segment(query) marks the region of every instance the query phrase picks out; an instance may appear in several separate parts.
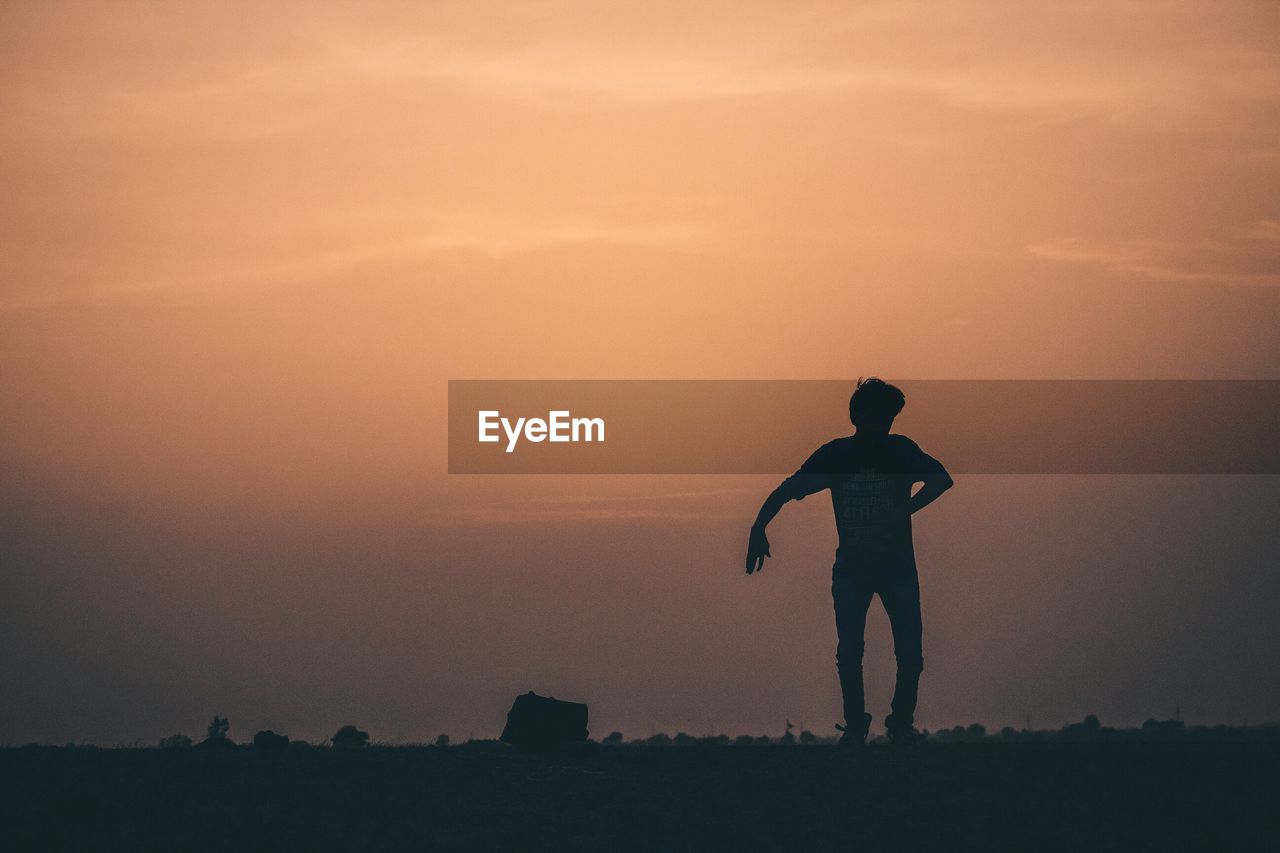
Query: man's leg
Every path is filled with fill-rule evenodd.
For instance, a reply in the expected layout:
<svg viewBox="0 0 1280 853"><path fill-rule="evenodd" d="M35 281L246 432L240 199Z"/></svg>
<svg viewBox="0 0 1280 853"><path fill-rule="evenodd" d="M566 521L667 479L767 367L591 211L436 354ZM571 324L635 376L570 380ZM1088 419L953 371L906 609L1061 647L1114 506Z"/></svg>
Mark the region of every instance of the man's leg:
<svg viewBox="0 0 1280 853"><path fill-rule="evenodd" d="M866 615L874 593L868 583L859 577L860 573L837 567L833 571L832 589L838 638L836 657L847 731L855 741L865 738L872 718L865 710L862 664Z"/></svg>
<svg viewBox="0 0 1280 853"><path fill-rule="evenodd" d="M897 669L895 688L892 704L892 712L885 721L890 733L908 733L912 729L917 702L919 677L923 669L922 644L922 628L919 587L917 575L913 571L886 582L880 590L880 596L891 625Z"/></svg>

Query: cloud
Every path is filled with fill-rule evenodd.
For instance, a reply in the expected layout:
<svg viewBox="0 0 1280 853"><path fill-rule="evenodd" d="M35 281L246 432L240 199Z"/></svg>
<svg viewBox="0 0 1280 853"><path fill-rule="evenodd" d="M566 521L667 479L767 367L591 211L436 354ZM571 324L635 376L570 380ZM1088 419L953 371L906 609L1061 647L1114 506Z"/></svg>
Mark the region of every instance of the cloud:
<svg viewBox="0 0 1280 853"><path fill-rule="evenodd" d="M1280 246L1280 224L1262 219L1241 236L1222 240L1179 241L1143 239L1089 241L1076 238L1065 238L1027 245L1026 252L1032 256L1054 262L1095 266L1120 275L1147 281L1218 283L1273 287L1280 286Z"/></svg>
<svg viewBox="0 0 1280 853"><path fill-rule="evenodd" d="M86 7L74 17L33 5L8 16L0 50L1 176L10 188L10 212L0 226L9 253L0 264L0 309L172 290L198 293L315 280L384 260L393 263L461 250L497 258L564 245L617 245L802 261L834 271L852 254L886 257L944 251L960 258L1017 255L1020 246L1041 259L1102 266L1135 277L1182 281L1272 283L1277 221L1261 219L1221 244L1039 238L1073 234L1085 201L1124 198L1097 213L1098 233L1126 236L1139 215L1153 233L1175 237L1202 226L1188 207L1202 186L1237 187L1213 218L1251 221L1273 186L1280 75L1265 36L1276 15L1243 3L1205 9L1117 1L1109 4L915 3L654 6L637 13L558 4L507 5L488 10L417 3L368 15L282 3L247 15L179 6L142 15Z"/></svg>
<svg viewBox="0 0 1280 853"><path fill-rule="evenodd" d="M1280 242L1280 220L1264 220L1256 221L1242 236L1248 239L1271 242Z"/></svg>
<svg viewBox="0 0 1280 853"><path fill-rule="evenodd" d="M562 521L659 520L681 522L700 522L710 520L741 520L742 515L726 512L705 512L695 513L652 509L615 507L583 507L577 508L509 510L479 508L454 511L450 516L454 521L484 524L503 524Z"/></svg>
<svg viewBox="0 0 1280 853"><path fill-rule="evenodd" d="M449 515L452 520L469 523L495 524L564 521L651 520L688 521L722 520L727 521L741 520L744 516L731 499L759 495L759 487L745 488L698 490L650 494L607 495L591 494L545 497L508 501L487 501L483 506L455 508Z"/></svg>
<svg viewBox="0 0 1280 853"><path fill-rule="evenodd" d="M100 275L67 276L68 286L0 295L0 313L176 294L185 299L232 295L250 290L320 282L372 265L425 261L460 251L498 260L547 249L574 246L606 246L678 251L705 245L717 233L711 224L685 220L622 223L584 217L559 221L525 221L512 218L421 211L396 211L394 207L379 212L378 221L394 220L395 224L370 231L366 225L352 226L359 213L346 220L339 215L315 226L322 245L304 252L246 259L241 262L179 271L166 267L150 272L138 268L113 280Z"/></svg>
<svg viewBox="0 0 1280 853"><path fill-rule="evenodd" d="M134 132L139 124L229 141L267 138L311 127L335 104L396 86L459 87L469 93L521 98L561 95L639 102L671 102L768 96L915 94L966 110L1052 112L1064 118L1091 115L1122 124L1168 123L1231 110L1234 103L1273 103L1280 95L1275 56L1251 32L1222 23L1232 16L1118 2L1105 9L1028 8L1025 3L983 3L954 10L932 4L876 4L856 9L812 5L794 13L735 16L668 12L669 25L628 37L585 13L554 25L533 15L524 29L484 31L481 15L467 20L375 19L373 24L322 18L287 50L241 52L223 37L197 43L209 54L183 73L139 75L137 68L178 61L146 41L136 44L137 59L106 59L99 74L25 75L5 93L11 125L62 133ZM699 40L690 34L714 26L716 36ZM518 22L522 14L509 8L503 17ZM1186 39L1186 32L1204 33L1204 39Z"/></svg>

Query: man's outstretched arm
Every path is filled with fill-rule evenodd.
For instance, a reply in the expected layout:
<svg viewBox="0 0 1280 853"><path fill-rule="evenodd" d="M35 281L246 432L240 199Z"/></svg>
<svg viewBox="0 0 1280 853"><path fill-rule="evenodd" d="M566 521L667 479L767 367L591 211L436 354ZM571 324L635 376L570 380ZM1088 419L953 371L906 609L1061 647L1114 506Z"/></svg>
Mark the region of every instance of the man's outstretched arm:
<svg viewBox="0 0 1280 853"><path fill-rule="evenodd" d="M802 499L808 495L829 487L829 477L802 468L799 472L784 481L770 493L762 505L750 532L746 562L746 573L751 574L762 570L765 558L771 556L769 543L765 531L768 524L788 501ZM812 460L806 464L806 468L812 467Z"/></svg>
<svg viewBox="0 0 1280 853"><path fill-rule="evenodd" d="M750 532L746 561L746 573L750 574L762 570L765 558L771 556L769 544L766 534L766 526L778 513L786 502L792 498L785 482L772 491L762 505Z"/></svg>

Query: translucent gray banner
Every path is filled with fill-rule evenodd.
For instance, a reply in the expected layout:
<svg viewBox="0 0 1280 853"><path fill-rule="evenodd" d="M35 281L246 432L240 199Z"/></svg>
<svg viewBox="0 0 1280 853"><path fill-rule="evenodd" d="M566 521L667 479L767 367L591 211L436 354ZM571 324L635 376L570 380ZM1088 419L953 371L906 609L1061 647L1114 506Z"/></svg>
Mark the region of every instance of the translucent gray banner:
<svg viewBox="0 0 1280 853"><path fill-rule="evenodd" d="M453 380L449 382L449 473L684 474L785 474L795 470L818 445L853 431L848 419L848 400L857 382L822 380ZM908 435L955 474L1280 474L1280 381L1084 380L890 380L904 391L908 400L892 431Z"/></svg>

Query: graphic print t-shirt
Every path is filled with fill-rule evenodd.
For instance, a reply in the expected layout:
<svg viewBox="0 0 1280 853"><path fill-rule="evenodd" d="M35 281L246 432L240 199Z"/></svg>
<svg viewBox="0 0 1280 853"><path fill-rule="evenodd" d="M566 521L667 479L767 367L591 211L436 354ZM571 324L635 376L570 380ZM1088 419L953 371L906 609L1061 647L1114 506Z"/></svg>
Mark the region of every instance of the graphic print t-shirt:
<svg viewBox="0 0 1280 853"><path fill-rule="evenodd" d="M913 485L933 476L945 475L945 470L939 462L925 453L909 438L899 435L855 435L823 444L784 484L790 498L797 499L824 489L830 489L839 540L836 562L849 565L873 565L888 569L914 567L914 556L908 503Z"/></svg>

